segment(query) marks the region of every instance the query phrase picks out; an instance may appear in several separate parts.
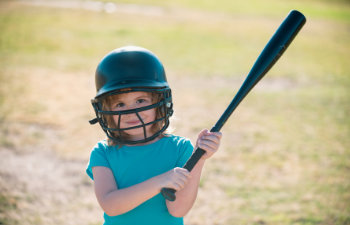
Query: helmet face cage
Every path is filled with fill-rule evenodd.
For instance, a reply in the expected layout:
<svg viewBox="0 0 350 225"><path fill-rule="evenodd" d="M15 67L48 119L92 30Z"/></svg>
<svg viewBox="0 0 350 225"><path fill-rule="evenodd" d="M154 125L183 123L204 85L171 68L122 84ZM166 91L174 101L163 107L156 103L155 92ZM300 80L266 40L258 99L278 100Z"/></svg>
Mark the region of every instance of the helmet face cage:
<svg viewBox="0 0 350 225"><path fill-rule="evenodd" d="M92 100L92 104L96 114L96 122L98 122L106 134L108 138L116 144L135 144L144 143L153 140L165 131L169 125L169 119L173 112L173 108L171 92L170 88L163 88L159 89L155 88L131 88L129 89L119 90L113 91L107 94ZM154 102L150 105L144 107L121 111L108 111L105 105L108 97L113 95L127 93L136 91L149 92L154 96L156 96L156 102ZM120 128L120 123L122 116L129 114L136 114L142 125L124 128ZM156 109L156 117L154 121L148 123L144 123L139 113L151 109ZM142 128L144 134L142 139L138 140L130 140L125 132L126 130ZM146 126L152 126L152 134L147 134ZM119 123L115 123L113 119L115 115L119 115L118 122Z"/></svg>

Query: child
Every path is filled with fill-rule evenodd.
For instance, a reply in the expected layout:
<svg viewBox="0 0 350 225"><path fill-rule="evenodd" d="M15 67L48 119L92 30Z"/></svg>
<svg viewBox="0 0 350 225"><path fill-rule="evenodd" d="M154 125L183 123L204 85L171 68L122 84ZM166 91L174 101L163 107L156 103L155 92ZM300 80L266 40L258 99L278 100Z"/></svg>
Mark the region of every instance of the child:
<svg viewBox="0 0 350 225"><path fill-rule="evenodd" d="M94 181L95 194L100 205L104 212L104 225L133 225L137 224L162 225L183 225L183 218L193 205L196 198L201 173L205 160L212 156L219 148L221 133L212 133L205 129L199 133L195 146L207 151L190 173L182 167L192 154L193 146L188 139L167 133L169 119L173 112L171 90L167 82L163 66L159 60L152 52L140 47L129 46L117 49L106 55L97 67L95 80L97 91L96 97L91 101L97 117L89 122L93 124L99 122L107 136L107 140L98 142L92 151L86 172ZM164 199L160 192L163 187L176 189L176 201L171 202Z"/></svg>

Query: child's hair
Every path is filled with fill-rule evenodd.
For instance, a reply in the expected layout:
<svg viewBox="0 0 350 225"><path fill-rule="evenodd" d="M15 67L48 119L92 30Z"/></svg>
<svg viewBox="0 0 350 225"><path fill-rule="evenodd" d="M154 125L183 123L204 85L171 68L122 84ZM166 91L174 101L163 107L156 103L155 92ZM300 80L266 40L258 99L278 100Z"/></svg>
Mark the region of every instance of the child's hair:
<svg viewBox="0 0 350 225"><path fill-rule="evenodd" d="M118 95L110 95L103 99L102 104L102 110L106 111L110 111L111 103L112 105L113 99ZM113 129L117 129L118 127L113 118L113 115L103 115L103 119L108 127ZM161 130L165 123L164 119L159 121L151 125L151 131L154 132ZM130 136L124 132L120 131L114 131L110 133L117 139L128 139ZM162 95L158 93L154 92L149 92L151 93L152 103L153 104L160 102L162 99ZM165 116L165 113L162 107L157 107L156 110L156 120L161 118ZM111 138L107 136L107 142L109 146L114 146L118 145L120 148L122 145L122 143L118 143L116 140ZM159 135L167 135L171 133L170 130L172 130L168 127L164 132Z"/></svg>

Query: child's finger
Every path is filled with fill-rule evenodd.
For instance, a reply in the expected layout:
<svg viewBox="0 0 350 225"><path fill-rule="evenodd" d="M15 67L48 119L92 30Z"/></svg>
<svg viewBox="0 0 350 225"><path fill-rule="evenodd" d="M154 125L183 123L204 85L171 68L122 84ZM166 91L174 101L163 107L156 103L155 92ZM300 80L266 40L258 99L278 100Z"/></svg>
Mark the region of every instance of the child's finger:
<svg viewBox="0 0 350 225"><path fill-rule="evenodd" d="M190 177L190 172L187 170L183 168L175 168L174 171L176 175L174 181L174 189L178 191L184 188Z"/></svg>
<svg viewBox="0 0 350 225"><path fill-rule="evenodd" d="M208 140L202 139L204 140L200 140L198 144L199 147L205 150L216 149L218 148L218 142L212 141L213 140Z"/></svg>
<svg viewBox="0 0 350 225"><path fill-rule="evenodd" d="M205 134L201 137L203 137L208 138L206 137L212 138L218 140L220 140L222 137L222 133L220 132L209 132Z"/></svg>
<svg viewBox="0 0 350 225"><path fill-rule="evenodd" d="M209 136L203 136L200 140L206 141L208 142L212 142L216 144L219 144L220 142L221 137L216 136L212 135L207 135Z"/></svg>
<svg viewBox="0 0 350 225"><path fill-rule="evenodd" d="M175 168L177 169L176 171L177 175L177 179L181 180L182 182L186 183L189 178L191 177L190 173L187 169L181 168Z"/></svg>
<svg viewBox="0 0 350 225"><path fill-rule="evenodd" d="M209 146L214 147L220 145L221 135L205 135L200 139L198 140L204 142L202 143L207 143Z"/></svg>
<svg viewBox="0 0 350 225"><path fill-rule="evenodd" d="M177 167L174 169L175 173L179 173L187 177L190 176L190 173L187 169L183 168Z"/></svg>

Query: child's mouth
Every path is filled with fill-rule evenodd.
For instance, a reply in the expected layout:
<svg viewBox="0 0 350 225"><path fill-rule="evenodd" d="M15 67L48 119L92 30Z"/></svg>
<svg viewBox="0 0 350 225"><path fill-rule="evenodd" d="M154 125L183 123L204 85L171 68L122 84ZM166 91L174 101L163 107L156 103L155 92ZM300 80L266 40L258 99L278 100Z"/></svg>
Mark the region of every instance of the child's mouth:
<svg viewBox="0 0 350 225"><path fill-rule="evenodd" d="M141 124L142 123L138 120L134 120L136 121L130 121L126 122L127 125L132 126L136 126Z"/></svg>

